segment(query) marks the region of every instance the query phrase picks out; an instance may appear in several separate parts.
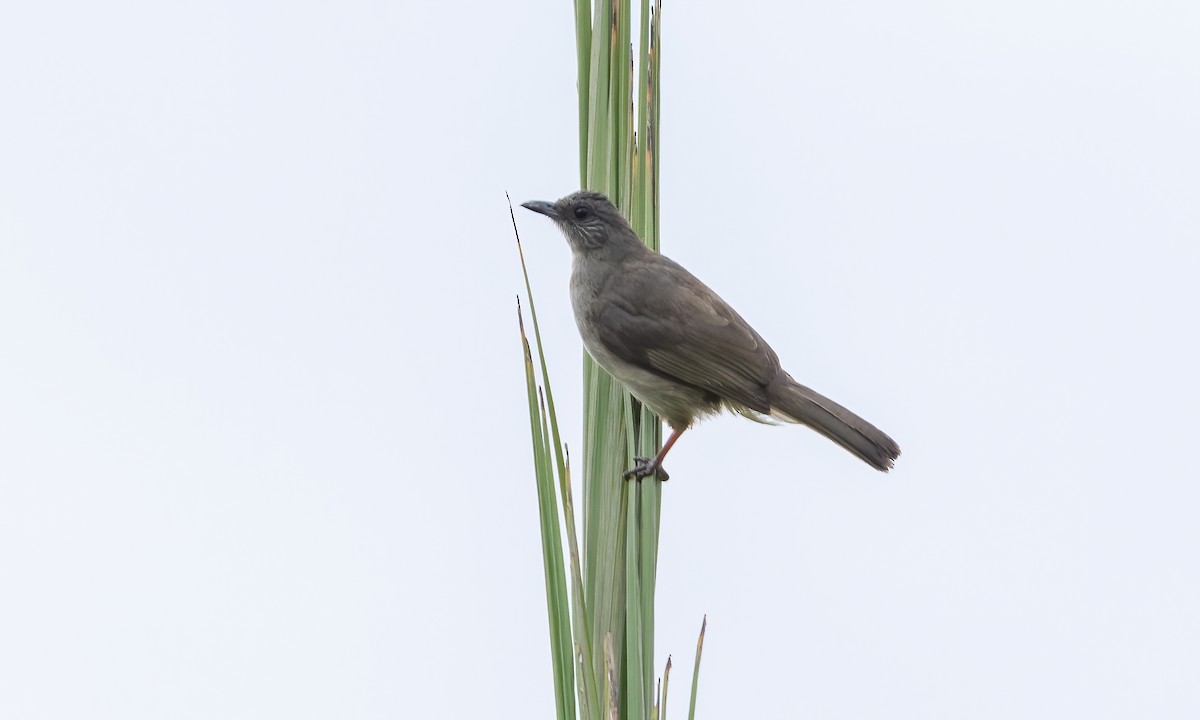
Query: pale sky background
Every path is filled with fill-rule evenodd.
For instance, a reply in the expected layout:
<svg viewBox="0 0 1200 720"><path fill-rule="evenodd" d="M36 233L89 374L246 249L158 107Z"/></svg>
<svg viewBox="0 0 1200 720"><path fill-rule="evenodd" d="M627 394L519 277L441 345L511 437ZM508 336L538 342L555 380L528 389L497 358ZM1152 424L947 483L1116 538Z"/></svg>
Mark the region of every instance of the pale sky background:
<svg viewBox="0 0 1200 720"><path fill-rule="evenodd" d="M0 17L0 718L552 718L553 708L543 582L514 297L522 288L504 192L517 202L566 195L577 183L574 48L570 1L501 3L11 2ZM703 614L709 618L697 718L1200 718L1200 472L1196 471L1200 289L1200 5L1195 2L861 2L743 3L667 2L663 45L662 246L724 296L772 343L794 376L884 427L905 449L895 472L881 476L809 431L722 417L685 436L670 457L660 560L657 649L687 669ZM567 306L568 247L548 221L518 211L569 443L579 448L580 344ZM687 671L677 675L671 715L683 713Z"/></svg>

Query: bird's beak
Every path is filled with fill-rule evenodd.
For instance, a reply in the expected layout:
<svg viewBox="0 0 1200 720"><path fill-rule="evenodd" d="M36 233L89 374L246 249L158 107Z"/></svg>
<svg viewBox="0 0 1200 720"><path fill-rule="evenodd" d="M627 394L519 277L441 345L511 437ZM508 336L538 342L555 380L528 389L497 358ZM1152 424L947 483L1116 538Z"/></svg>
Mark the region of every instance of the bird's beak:
<svg viewBox="0 0 1200 720"><path fill-rule="evenodd" d="M555 220L559 219L559 214L554 204L549 202L541 201L530 201L522 204L523 207L535 212L545 215L550 218Z"/></svg>

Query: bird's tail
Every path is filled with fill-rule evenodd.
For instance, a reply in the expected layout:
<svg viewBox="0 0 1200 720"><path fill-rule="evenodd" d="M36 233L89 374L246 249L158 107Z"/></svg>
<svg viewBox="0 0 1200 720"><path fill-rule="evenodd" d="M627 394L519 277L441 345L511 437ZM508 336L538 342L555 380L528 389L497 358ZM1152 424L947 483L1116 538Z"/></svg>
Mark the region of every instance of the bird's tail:
<svg viewBox="0 0 1200 720"><path fill-rule="evenodd" d="M785 421L804 424L837 443L876 469L886 473L900 454L899 445L876 427L835 402L804 386L798 384L781 372L780 379L770 387L771 414Z"/></svg>

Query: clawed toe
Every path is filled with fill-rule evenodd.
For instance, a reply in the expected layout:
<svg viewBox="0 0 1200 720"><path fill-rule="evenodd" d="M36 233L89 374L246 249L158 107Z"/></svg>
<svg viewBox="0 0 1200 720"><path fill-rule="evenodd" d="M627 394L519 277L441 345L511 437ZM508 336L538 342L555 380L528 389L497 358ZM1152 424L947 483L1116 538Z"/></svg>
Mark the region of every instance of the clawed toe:
<svg viewBox="0 0 1200 720"><path fill-rule="evenodd" d="M655 475L659 481L667 481L670 477L664 470L650 459L642 457L634 458L635 462L635 467L624 473L623 477L627 480L636 478L639 481L648 476Z"/></svg>

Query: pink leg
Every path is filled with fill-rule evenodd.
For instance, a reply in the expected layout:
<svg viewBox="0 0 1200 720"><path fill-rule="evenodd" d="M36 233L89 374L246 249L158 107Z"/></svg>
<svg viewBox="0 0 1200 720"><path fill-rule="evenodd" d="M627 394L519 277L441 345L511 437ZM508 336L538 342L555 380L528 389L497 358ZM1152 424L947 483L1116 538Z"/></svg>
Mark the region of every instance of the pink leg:
<svg viewBox="0 0 1200 720"><path fill-rule="evenodd" d="M655 473L662 482L668 480L669 476L662 467L663 460L671 448L687 428L674 430L655 458L651 461L639 458L636 466L624 475L625 479L635 477L639 480Z"/></svg>

